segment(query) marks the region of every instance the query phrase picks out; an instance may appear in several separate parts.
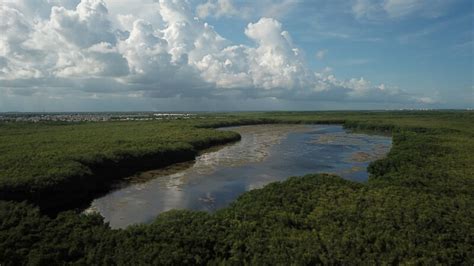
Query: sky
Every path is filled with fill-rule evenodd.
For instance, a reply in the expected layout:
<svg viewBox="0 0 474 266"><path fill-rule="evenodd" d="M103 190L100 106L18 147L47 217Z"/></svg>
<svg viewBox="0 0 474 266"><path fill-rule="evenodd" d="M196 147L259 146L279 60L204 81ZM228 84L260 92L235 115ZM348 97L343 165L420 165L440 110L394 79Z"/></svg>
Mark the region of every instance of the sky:
<svg viewBox="0 0 474 266"><path fill-rule="evenodd" d="M0 0L0 112L125 111L234 111L257 110L351 110L427 108L432 109L457 109L474 108L474 0L274 0L246 1L230 0Z"/></svg>

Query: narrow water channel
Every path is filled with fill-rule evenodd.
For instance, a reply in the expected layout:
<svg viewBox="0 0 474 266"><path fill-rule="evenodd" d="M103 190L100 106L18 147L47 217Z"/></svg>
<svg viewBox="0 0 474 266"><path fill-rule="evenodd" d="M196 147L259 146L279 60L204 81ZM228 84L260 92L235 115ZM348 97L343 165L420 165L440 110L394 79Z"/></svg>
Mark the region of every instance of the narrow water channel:
<svg viewBox="0 0 474 266"><path fill-rule="evenodd" d="M99 212L113 228L122 228L132 224L151 222L159 213L173 209L186 209L212 211L226 206L246 191L262 187L271 182L284 180L291 176L298 176L311 173L334 173L348 179L360 182L366 181L368 177L366 169L369 163L386 155L391 146L391 137L375 135L357 134L348 132L338 125L256 125L225 128L219 130L230 130L241 133L242 141L202 153L194 162L179 164L163 169L145 172L131 178L128 184L100 198L94 200L86 212Z"/></svg>

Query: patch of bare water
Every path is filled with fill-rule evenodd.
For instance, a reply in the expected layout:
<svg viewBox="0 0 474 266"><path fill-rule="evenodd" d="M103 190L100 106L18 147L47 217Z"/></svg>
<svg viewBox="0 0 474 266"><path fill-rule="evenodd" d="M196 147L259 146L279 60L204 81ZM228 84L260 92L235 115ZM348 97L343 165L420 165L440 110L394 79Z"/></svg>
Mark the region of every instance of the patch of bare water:
<svg viewBox="0 0 474 266"><path fill-rule="evenodd" d="M387 137L361 134L352 134L344 130L341 126L331 125L257 125L226 128L220 130L230 130L238 132L242 137L240 142L207 151L198 156L194 162L178 164L167 168L141 173L130 178L132 182L94 201L86 212L98 212L114 227L124 227L131 224L148 222L161 212L173 209L187 209L211 211L226 206L244 192L253 189L262 187L271 182L283 180L290 176L321 172L326 172L338 174L345 178L363 182L368 176L366 169L369 162L384 156L390 149L391 139Z"/></svg>

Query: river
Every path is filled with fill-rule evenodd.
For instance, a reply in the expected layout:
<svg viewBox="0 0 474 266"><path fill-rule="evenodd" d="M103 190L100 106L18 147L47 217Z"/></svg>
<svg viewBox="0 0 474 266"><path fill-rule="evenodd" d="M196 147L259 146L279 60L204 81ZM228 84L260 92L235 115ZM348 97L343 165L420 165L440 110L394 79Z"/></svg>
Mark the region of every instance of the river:
<svg viewBox="0 0 474 266"><path fill-rule="evenodd" d="M178 164L162 169L141 173L129 178L127 182L119 185L116 189L104 196L94 200L85 212L99 212L113 228L123 228L131 224L151 222L159 213L173 209L186 209L212 211L226 206L246 191L262 187L271 182L281 181L291 176L298 176L311 173L334 173L352 181L363 182L369 177L366 169L369 163L386 155L391 147L391 138L386 136L361 134L356 134L346 131L341 125L255 125L223 128L218 130L230 130L238 132L242 137L240 142L205 151L192 162Z"/></svg>

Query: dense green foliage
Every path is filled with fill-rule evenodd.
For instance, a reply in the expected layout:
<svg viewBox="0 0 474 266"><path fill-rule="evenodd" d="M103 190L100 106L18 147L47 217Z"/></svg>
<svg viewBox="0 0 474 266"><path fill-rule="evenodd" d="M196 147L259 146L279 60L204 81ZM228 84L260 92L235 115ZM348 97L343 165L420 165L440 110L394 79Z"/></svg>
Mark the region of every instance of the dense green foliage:
<svg viewBox="0 0 474 266"><path fill-rule="evenodd" d="M111 230L98 215L80 215L72 211L60 213L57 217L44 216L32 203L0 201L0 265L28 263L46 265L68 263L91 264L201 264L218 263L289 264L342 263L347 264L408 263L473 265L474 261L474 122L473 112L436 112L348 113L332 112L310 113L251 113L235 115L218 115L201 120L160 123L116 123L69 125L4 125L0 126L1 150L7 150L0 157L2 185L11 183L38 180L33 185L48 184L54 175L44 175L51 164L45 164L40 172L18 164L14 167L7 164L16 160L41 167L41 160L52 163L48 156L29 157L31 162L14 149L15 142L23 152L40 149L58 153L56 160L67 159L89 165L92 160L84 160L82 156L93 158L93 163L133 154L139 157L151 146L149 152L153 153L170 143L185 143L195 149L212 145L210 140L232 138L207 128L225 125L286 122L303 123L343 123L347 127L362 130L391 131L394 139L392 149L386 158L372 163L369 168L371 175L367 184L354 183L331 175L310 175L303 177L293 177L284 182L271 184L261 189L247 192L229 207L212 214L188 211L172 211L159 215L152 224L133 226L123 230ZM118 139L128 140L127 145L120 146ZM122 152L116 147L135 147ZM68 142L73 148L63 147ZM3 169L8 169L9 175L4 174ZM30 174L24 179L20 178L26 173ZM67 175L72 179L77 173Z"/></svg>
<svg viewBox="0 0 474 266"><path fill-rule="evenodd" d="M60 198L66 198L71 201L70 195L88 198L98 192L106 190L111 180L130 175L138 170L154 169L176 162L190 160L194 158L198 150L215 145L237 140L241 137L235 133L194 127L181 123L164 122L160 123L128 122L99 123L66 124L58 123L22 124L12 123L0 124L0 199L12 199L17 200L28 199L45 207L50 207L49 202L63 202Z"/></svg>

